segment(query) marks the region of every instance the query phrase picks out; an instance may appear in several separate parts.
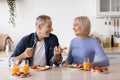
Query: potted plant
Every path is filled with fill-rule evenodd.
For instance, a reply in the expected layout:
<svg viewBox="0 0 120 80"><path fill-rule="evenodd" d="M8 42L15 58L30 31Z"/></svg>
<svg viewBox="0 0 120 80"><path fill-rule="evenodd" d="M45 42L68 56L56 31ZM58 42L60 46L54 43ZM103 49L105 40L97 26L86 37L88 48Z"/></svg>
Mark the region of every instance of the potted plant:
<svg viewBox="0 0 120 80"><path fill-rule="evenodd" d="M9 17L9 24L11 24L14 28L16 26L15 21L16 15L17 17L16 10L16 0L7 0L7 2L9 9L10 16Z"/></svg>

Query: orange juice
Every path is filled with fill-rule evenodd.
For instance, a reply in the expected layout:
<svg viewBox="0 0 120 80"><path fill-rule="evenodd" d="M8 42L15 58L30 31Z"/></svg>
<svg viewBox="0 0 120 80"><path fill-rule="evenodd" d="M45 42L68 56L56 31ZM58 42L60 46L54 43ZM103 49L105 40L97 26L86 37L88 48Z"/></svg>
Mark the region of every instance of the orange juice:
<svg viewBox="0 0 120 80"><path fill-rule="evenodd" d="M90 64L89 62L84 62L83 65L84 70L89 70Z"/></svg>
<svg viewBox="0 0 120 80"><path fill-rule="evenodd" d="M19 71L19 67L17 66L15 66L11 68L11 72L14 73L20 72Z"/></svg>
<svg viewBox="0 0 120 80"><path fill-rule="evenodd" d="M29 66L25 64L23 67L23 72L26 73L29 71Z"/></svg>

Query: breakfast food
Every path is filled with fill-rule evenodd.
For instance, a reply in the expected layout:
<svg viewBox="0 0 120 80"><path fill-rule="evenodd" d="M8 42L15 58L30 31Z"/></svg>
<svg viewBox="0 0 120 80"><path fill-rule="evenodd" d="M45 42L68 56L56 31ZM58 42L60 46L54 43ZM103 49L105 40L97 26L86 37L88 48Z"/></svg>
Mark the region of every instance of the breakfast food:
<svg viewBox="0 0 120 80"><path fill-rule="evenodd" d="M43 65L39 65L37 66L31 66L31 69L34 69L38 71L42 71L51 69L53 67Z"/></svg>
<svg viewBox="0 0 120 80"><path fill-rule="evenodd" d="M105 74L108 73L108 68L105 66L99 66L91 65L91 72L94 72L101 73L101 72Z"/></svg>
<svg viewBox="0 0 120 80"><path fill-rule="evenodd" d="M81 64L77 64L73 65L69 65L68 68L78 69L82 69L83 71L83 65Z"/></svg>
<svg viewBox="0 0 120 80"><path fill-rule="evenodd" d="M91 72L95 72L95 65L91 65Z"/></svg>
<svg viewBox="0 0 120 80"><path fill-rule="evenodd" d="M22 72L18 72L16 73L12 73L12 76L22 77L26 77L30 76L30 73L28 72L26 73Z"/></svg>
<svg viewBox="0 0 120 80"><path fill-rule="evenodd" d="M108 68L105 66L101 67L101 68L104 74L108 73Z"/></svg>
<svg viewBox="0 0 120 80"><path fill-rule="evenodd" d="M31 66L31 69L37 69L37 66Z"/></svg>
<svg viewBox="0 0 120 80"><path fill-rule="evenodd" d="M102 72L102 71L101 67L97 66L95 66L95 72Z"/></svg>
<svg viewBox="0 0 120 80"><path fill-rule="evenodd" d="M38 65L38 68L45 68L45 65Z"/></svg>
<svg viewBox="0 0 120 80"><path fill-rule="evenodd" d="M46 68L45 65L40 65L36 66L31 66L31 69L35 69Z"/></svg>

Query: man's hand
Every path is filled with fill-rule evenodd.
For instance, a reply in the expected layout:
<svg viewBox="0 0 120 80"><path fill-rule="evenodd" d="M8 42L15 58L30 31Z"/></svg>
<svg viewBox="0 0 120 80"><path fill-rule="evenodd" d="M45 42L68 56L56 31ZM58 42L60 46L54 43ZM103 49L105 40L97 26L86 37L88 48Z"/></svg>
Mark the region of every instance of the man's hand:
<svg viewBox="0 0 120 80"><path fill-rule="evenodd" d="M68 49L66 47L62 48L59 46L57 48L57 45L54 49L54 58L55 62L56 62L60 61L60 57L61 59L60 54L66 49Z"/></svg>
<svg viewBox="0 0 120 80"><path fill-rule="evenodd" d="M57 45L54 49L54 55L58 55L62 53L63 51L67 49L67 47L61 48L59 45L57 48Z"/></svg>
<svg viewBox="0 0 120 80"><path fill-rule="evenodd" d="M34 50L33 48L26 48L26 49L23 54L25 55L25 58L29 58L32 57Z"/></svg>
<svg viewBox="0 0 120 80"><path fill-rule="evenodd" d="M14 58L14 62L17 62L17 64L20 64L22 61L23 60L27 58L28 58L32 57L34 50L33 48L26 48L26 50L20 55Z"/></svg>

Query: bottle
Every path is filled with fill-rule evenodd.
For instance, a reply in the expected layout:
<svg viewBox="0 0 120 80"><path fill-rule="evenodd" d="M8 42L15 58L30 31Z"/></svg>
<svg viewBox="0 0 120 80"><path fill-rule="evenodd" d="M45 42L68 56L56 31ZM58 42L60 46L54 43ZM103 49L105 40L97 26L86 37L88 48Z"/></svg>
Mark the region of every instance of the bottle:
<svg viewBox="0 0 120 80"><path fill-rule="evenodd" d="M107 48L111 47L111 39L108 35L108 37L106 37L105 42L106 42L106 46Z"/></svg>
<svg viewBox="0 0 120 80"><path fill-rule="evenodd" d="M114 37L115 36L111 35L111 47L114 47Z"/></svg>

